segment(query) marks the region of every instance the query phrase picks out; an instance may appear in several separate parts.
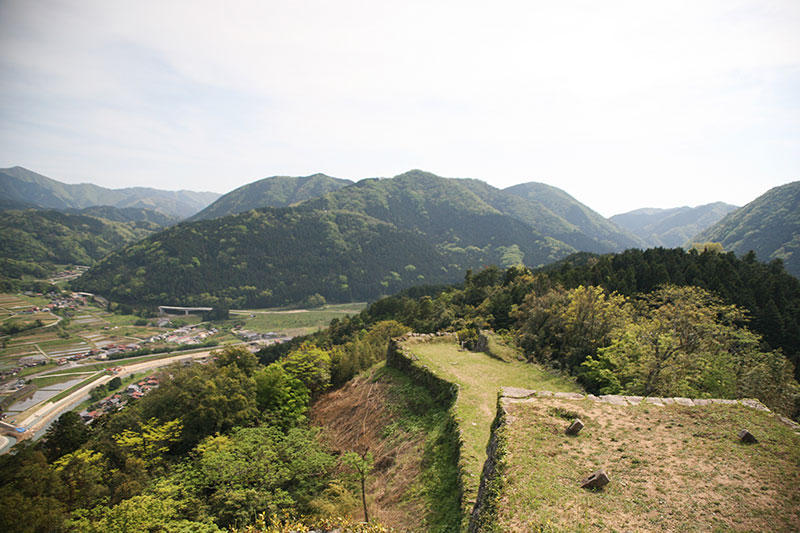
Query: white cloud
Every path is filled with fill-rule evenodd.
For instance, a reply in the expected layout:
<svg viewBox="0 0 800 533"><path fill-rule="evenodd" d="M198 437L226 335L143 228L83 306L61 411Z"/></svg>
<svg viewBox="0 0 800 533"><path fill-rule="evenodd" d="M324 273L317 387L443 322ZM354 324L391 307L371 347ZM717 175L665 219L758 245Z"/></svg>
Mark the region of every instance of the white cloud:
<svg viewBox="0 0 800 533"><path fill-rule="evenodd" d="M501 187L534 179L557 185L606 215L646 205L665 206L721 200L743 203L774 185L799 177L800 2L718 1L702 2L353 2L7 2L0 5L0 164L23 164L61 179L105 179L104 186L140 183L160 187L226 190L265 175L322 172L357 179L421 167L444 175L478 177Z"/></svg>

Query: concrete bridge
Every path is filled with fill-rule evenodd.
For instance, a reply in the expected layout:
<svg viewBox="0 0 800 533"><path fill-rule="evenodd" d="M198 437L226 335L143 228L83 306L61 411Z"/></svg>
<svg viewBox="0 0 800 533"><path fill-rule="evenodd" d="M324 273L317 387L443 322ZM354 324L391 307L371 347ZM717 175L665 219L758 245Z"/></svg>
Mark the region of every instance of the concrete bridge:
<svg viewBox="0 0 800 533"><path fill-rule="evenodd" d="M161 315L172 314L182 314L187 315L191 313L202 312L210 312L214 308L208 307L190 307L168 306L158 306L160 316Z"/></svg>

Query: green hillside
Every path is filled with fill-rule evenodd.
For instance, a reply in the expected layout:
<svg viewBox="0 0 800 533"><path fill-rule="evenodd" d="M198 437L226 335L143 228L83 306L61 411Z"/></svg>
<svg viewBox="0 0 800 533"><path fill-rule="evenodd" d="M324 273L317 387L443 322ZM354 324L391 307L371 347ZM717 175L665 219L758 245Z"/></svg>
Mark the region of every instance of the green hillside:
<svg viewBox="0 0 800 533"><path fill-rule="evenodd" d="M531 266L551 262L555 256L578 250L601 252L617 251L641 244L634 236L628 235L559 189L537 184L527 184L502 191L479 180L443 178L420 170L413 170L392 178L366 180L302 205L314 209L336 208L360 212L423 233L436 245L455 250L471 245L483 248L490 246L495 252L485 259L487 263L512 264L508 247L516 244L524 254L521 261ZM503 261L504 253L508 259Z"/></svg>
<svg viewBox="0 0 800 533"><path fill-rule="evenodd" d="M179 222L178 218L150 209L131 207L120 208L111 206L92 206L81 209L76 209L72 208L63 210L67 213L91 216L117 222L139 222L150 223L162 227L173 225Z"/></svg>
<svg viewBox="0 0 800 533"><path fill-rule="evenodd" d="M685 246L694 236L715 224L729 213L737 209L736 206L719 202L695 207L681 207L669 209L646 208L612 216L610 221L638 236L643 240L647 247L664 247L673 248Z"/></svg>
<svg viewBox="0 0 800 533"><path fill-rule="evenodd" d="M740 209L731 213L713 226L695 236L692 240L696 242L720 242L726 250L743 255L752 249L760 260L765 261L776 259L782 260L787 271L800 278L800 180L772 189Z"/></svg>
<svg viewBox="0 0 800 533"><path fill-rule="evenodd" d="M332 301L354 301L371 299L415 284L440 282L460 276L458 269L450 273L441 254L419 236L364 215L337 211L305 211L292 208L274 208L251 211L218 219L180 224L109 255L74 283L76 287L109 296L115 300L135 304L203 304L258 307L300 303L315 292Z"/></svg>
<svg viewBox="0 0 800 533"><path fill-rule="evenodd" d="M91 206L135 207L156 210L173 217L183 219L195 213L219 197L218 193L186 191L170 191L141 187L118 189L109 189L92 184L66 184L20 167L0 169L0 199L5 203L30 205L34 207L58 209L75 208L79 209Z"/></svg>
<svg viewBox="0 0 800 533"><path fill-rule="evenodd" d="M327 193L354 183L352 181L329 177L323 174L315 174L307 177L298 177L276 176L262 179L238 188L222 196L204 209L190 218L190 220L205 220L243 212L252 209L266 207L286 207L307 200L320 197Z"/></svg>
<svg viewBox="0 0 800 533"><path fill-rule="evenodd" d="M638 248L645 247L643 242L634 235L619 227L578 201L562 190L542 183L531 182L517 185L507 188L502 191L506 195L510 194L525 200L527 205L518 205L504 210L536 227L546 227L548 234L571 245L578 250L599 253L619 251L629 248Z"/></svg>
<svg viewBox="0 0 800 533"><path fill-rule="evenodd" d="M75 264L90 265L114 250L152 234L161 229L161 225L148 221L118 222L92 216L64 213L52 210L28 210L20 211L7 211L0 213L0 259L3 265L3 277L18 278L25 274L40 275L46 268L56 264Z"/></svg>

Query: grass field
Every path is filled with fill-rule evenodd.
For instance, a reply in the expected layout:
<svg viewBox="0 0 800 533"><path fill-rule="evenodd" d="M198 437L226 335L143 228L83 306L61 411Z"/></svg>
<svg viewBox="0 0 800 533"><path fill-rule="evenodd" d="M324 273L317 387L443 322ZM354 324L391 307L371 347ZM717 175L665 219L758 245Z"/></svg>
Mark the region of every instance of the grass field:
<svg viewBox="0 0 800 533"><path fill-rule="evenodd" d="M512 357L513 348L505 347L510 351L504 354L510 361L505 362L483 353L463 351L453 342L432 342L428 343L410 343L406 345L419 359L419 363L430 368L440 377L461 386L454 411L461 421L461 428L464 445L462 456L466 470L464 478L466 494L476 494L482 468L486 458L486 446L489 440L491 424L496 414L497 396L500 389L505 386L510 386L538 390L579 392L580 388L572 381L550 373L540 366L519 361Z"/></svg>
<svg viewBox="0 0 800 533"><path fill-rule="evenodd" d="M505 479L500 506L499 529L507 531L800 531L800 437L770 414L737 405L715 405L688 407L678 405L656 406L649 405L621 406L584 400L540 398L525 402L507 403L509 417ZM607 469L611 482L603 490L589 491L579 488L580 480L600 467ZM565 436L564 429L574 415L587 425L576 438ZM740 444L736 433L746 427L760 440L756 445Z"/></svg>
<svg viewBox="0 0 800 533"><path fill-rule="evenodd" d="M322 308L306 310L302 309L263 309L232 311L230 317L232 321L245 320L244 328L259 332L286 332L297 335L310 333L327 327L334 318L343 318L344 316L357 314L366 307L367 303L329 304Z"/></svg>

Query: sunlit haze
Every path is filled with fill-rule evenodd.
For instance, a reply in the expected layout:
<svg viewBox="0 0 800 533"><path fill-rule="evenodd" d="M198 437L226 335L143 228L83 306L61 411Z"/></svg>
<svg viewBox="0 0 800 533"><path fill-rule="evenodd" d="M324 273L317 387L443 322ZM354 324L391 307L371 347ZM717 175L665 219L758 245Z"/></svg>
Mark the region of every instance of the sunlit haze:
<svg viewBox="0 0 800 533"><path fill-rule="evenodd" d="M343 178L389 177L417 167L443 176L479 178L499 187L537 180L562 188L605 216L642 207L670 207L723 201L741 206L774 186L800 179L800 1L555 2L381 1L294 2L40 1L0 1L0 167L19 165L68 183L89 182L112 188L135 186L224 192L265 176L322 173Z"/></svg>

